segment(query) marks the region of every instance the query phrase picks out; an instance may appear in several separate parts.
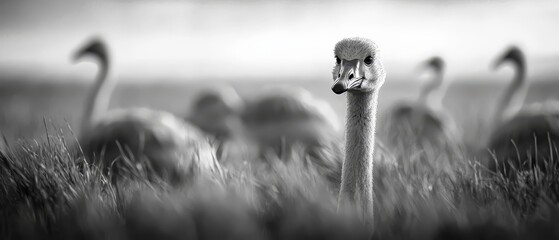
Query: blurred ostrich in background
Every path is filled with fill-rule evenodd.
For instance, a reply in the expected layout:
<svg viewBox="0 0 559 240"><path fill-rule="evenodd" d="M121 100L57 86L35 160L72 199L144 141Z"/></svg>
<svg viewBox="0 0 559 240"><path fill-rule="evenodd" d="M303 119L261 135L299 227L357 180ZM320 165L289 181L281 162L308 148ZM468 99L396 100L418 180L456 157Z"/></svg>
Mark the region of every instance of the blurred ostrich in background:
<svg viewBox="0 0 559 240"><path fill-rule="evenodd" d="M242 119L245 131L245 137L251 142L260 158L264 160L279 159L283 160L292 159L293 151L302 150L305 162L314 167L335 186L339 188L342 155L340 145L338 117L332 108L327 102L316 98L308 91L301 88L282 86L268 88L260 94L249 100L242 115Z"/></svg>
<svg viewBox="0 0 559 240"><path fill-rule="evenodd" d="M498 171L506 175L511 174L511 168L525 170L537 167L544 171L549 168L555 168L557 159L557 143L559 143L559 102L553 101L535 103L521 109L523 101L527 92L526 79L526 61L523 53L517 46L512 46L500 57L496 61L494 65L496 69L506 63L512 64L516 69L515 77L499 101L492 122L492 131L487 148L490 150L488 166L490 170Z"/></svg>
<svg viewBox="0 0 559 240"><path fill-rule="evenodd" d="M344 211L348 210L359 214L367 227L373 228L373 160L375 144L375 130L378 94L385 80L385 70L378 54L378 46L370 40L361 38L344 39L337 43L334 50L336 63L332 71L334 82L332 89L334 93L339 94L347 92L346 146L342 172L341 184L338 203L338 208Z"/></svg>
<svg viewBox="0 0 559 240"><path fill-rule="evenodd" d="M339 130L339 126L335 112L328 103L312 96L311 93L301 88L289 87L273 87L263 91L264 92L249 101L242 116L243 122L246 128L246 133L249 138L254 140L259 144L262 151L271 151L277 154L283 153L290 147L286 144L300 143L307 144L315 144L329 135L335 135Z"/></svg>
<svg viewBox="0 0 559 240"><path fill-rule="evenodd" d="M237 92L232 88L228 86L219 86L203 91L194 98L191 105L191 109L186 119L188 121L199 128L206 133L216 139L223 139L232 137L238 131L239 123L237 118L239 116L244 104Z"/></svg>
<svg viewBox="0 0 559 240"><path fill-rule="evenodd" d="M258 155L265 160L276 159L289 159L294 150L303 150L303 156L308 156L307 162L318 169L337 190L341 184L341 172L343 160L343 146L339 143L344 140L341 134L337 114L327 102L314 96L305 89L285 86L269 88L248 101L242 116L246 136L257 148ZM394 163L393 157L380 142L375 142L377 150L374 157L375 161L385 163Z"/></svg>
<svg viewBox="0 0 559 240"><path fill-rule="evenodd" d="M528 87L526 83L526 62L524 52L516 46L511 46L497 59L493 65L493 69L497 69L502 65L509 62L515 69L515 75L511 82L507 88L497 101L496 106L490 121L490 127L493 129L497 128L507 120L517 114L522 107L524 100L526 96Z"/></svg>
<svg viewBox="0 0 559 240"><path fill-rule="evenodd" d="M197 95L192 102L190 110L185 120L196 126L208 135L212 140L216 148L218 160L221 159L223 151L228 151L223 148L227 148L229 141L234 141L240 137L241 131L240 115L244 107L244 103L234 88L227 86L218 86L206 90Z"/></svg>
<svg viewBox="0 0 559 240"><path fill-rule="evenodd" d="M84 117L82 121L79 143L89 160L101 165L105 172L110 170L113 180L124 175L128 165L132 167L139 166L135 163L141 163L151 180L155 176L172 183L180 183L198 172L207 173L218 171L220 168L214 156L214 151L205 137L199 130L171 114L166 112L140 108L122 109L107 111L111 94L114 88L115 80L109 76L110 56L104 41L98 38L93 38L75 54L74 60L78 60L85 56L91 56L97 59L99 66L99 74L86 102Z"/></svg>
<svg viewBox="0 0 559 240"><path fill-rule="evenodd" d="M442 58L435 56L426 61L422 66L433 73L433 77L421 89L419 97L417 101L400 103L392 108L381 121L384 127L380 129L382 135L387 141L387 143L393 151L397 150L405 156L421 151L428 153L427 160L433 159L441 151L449 149L457 151L457 146L460 138L455 123L452 118L444 109L442 103L442 99L447 88L444 82L445 61ZM443 164L438 159L436 164ZM402 150L411 152L402 153Z"/></svg>

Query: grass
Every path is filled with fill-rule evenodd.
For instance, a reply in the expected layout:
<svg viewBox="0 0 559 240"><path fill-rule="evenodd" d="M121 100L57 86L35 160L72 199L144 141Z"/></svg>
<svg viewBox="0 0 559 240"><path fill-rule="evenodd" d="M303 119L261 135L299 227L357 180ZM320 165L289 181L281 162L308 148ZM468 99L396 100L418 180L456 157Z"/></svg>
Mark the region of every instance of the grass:
<svg viewBox="0 0 559 240"><path fill-rule="evenodd" d="M367 232L353 214L336 214L338 175L340 168L340 139L325 139L326 144L312 151L308 151L296 145L276 160L272 157L247 161L248 157L239 159L224 159L223 163L238 161L242 162L226 169L223 175L197 179L185 185L171 186L161 181L149 181L144 177L129 179L114 185L96 168L88 165L74 140L62 131L49 130L44 141L13 144L0 161L0 239L368 239ZM410 152L393 156L396 165L381 160L375 164L375 239L546 239L559 237L556 225L559 220L559 174L558 170L544 173L537 169L515 173L514 179L497 174L487 174L482 166L469 153L446 151Z"/></svg>

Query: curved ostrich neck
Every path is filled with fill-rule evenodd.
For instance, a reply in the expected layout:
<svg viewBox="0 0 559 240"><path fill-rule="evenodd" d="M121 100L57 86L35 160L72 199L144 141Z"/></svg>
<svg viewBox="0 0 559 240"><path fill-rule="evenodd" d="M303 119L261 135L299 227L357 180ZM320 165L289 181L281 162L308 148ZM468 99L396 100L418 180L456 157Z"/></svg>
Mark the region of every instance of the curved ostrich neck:
<svg viewBox="0 0 559 240"><path fill-rule="evenodd" d="M509 116L513 115L521 108L522 104L527 92L527 86L524 84L526 72L524 64L519 62L515 64L516 66L516 73L514 78L512 82L508 87L500 100L497 104L495 114L493 118L492 127L494 127L499 124L505 119Z"/></svg>
<svg viewBox="0 0 559 240"><path fill-rule="evenodd" d="M424 86L421 90L419 97L419 103L436 108L440 107L442 99L443 94L442 91L436 91L434 90L440 89L443 84L443 75L441 71L436 71L434 76L431 81Z"/></svg>
<svg viewBox="0 0 559 240"><path fill-rule="evenodd" d="M108 75L109 65L108 61L101 60L99 64L99 72L97 76L95 84L88 97L86 103L86 107L84 116L82 122L81 128L83 132L87 131L92 125L103 113L107 111L110 99L110 96L114 87L114 83L107 77Z"/></svg>
<svg viewBox="0 0 559 240"><path fill-rule="evenodd" d="M372 221L373 207L373 154L375 142L375 130L378 89L374 91L365 93L352 93L348 92L347 97L348 110L347 114L346 131L346 157L343 165L342 174L342 183L340 191L339 207L350 207L355 204L359 212L360 210L363 218Z"/></svg>

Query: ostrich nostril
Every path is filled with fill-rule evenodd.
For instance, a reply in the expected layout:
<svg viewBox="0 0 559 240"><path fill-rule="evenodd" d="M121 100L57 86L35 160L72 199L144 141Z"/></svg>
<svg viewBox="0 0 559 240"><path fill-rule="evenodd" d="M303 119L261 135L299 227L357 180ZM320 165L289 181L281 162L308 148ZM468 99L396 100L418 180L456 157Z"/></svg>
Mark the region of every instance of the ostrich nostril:
<svg viewBox="0 0 559 240"><path fill-rule="evenodd" d="M354 78L354 74L352 73L351 73L348 78L350 80Z"/></svg>
<svg viewBox="0 0 559 240"><path fill-rule="evenodd" d="M341 77L341 73L338 73L338 78Z"/></svg>

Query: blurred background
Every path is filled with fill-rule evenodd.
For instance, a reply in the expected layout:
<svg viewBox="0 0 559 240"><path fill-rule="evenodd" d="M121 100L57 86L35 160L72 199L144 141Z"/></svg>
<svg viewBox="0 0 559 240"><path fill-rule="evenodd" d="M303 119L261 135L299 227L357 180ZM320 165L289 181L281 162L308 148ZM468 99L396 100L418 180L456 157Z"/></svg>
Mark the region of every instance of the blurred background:
<svg viewBox="0 0 559 240"><path fill-rule="evenodd" d="M466 138L478 129L479 119L483 120L513 75L513 67L495 71L490 68L491 62L511 44L519 45L526 52L530 87L526 102L558 98L559 82L559 1L501 0L497 1L479 0L457 1L449 0L411 1L405 0L387 1L251 1L143 1L127 0L115 1L93 0L54 1L2 0L0 5L0 129L7 139L35 137L44 133L43 116L57 124L76 126L81 116L86 95L96 75L97 67L91 63L74 64L71 60L72 53L91 36L102 36L109 45L112 57L111 76L118 78L119 83L111 101L111 107L145 106L170 111L179 115L186 115L191 100L199 90L218 85L230 84L244 97L248 97L267 86L282 84L303 87L329 102L339 114L340 125L344 122L345 99L331 93L334 43L343 38L357 36L373 39L380 47L387 72L387 79L380 96L380 111L402 100L414 100L418 95L422 79L418 73L418 64L434 55L441 55L447 62L446 78L450 85L442 103L464 129Z"/></svg>

